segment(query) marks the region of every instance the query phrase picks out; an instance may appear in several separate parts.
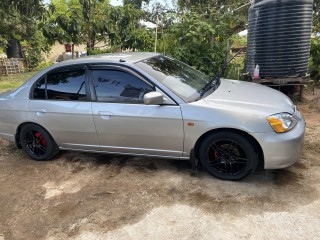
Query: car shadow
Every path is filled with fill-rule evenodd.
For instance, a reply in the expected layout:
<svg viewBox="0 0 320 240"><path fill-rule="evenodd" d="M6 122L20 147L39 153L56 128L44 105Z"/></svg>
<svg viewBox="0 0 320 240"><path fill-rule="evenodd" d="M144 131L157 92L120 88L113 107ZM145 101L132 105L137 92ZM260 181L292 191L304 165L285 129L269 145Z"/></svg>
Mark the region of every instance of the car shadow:
<svg viewBox="0 0 320 240"><path fill-rule="evenodd" d="M196 178L205 177L212 177L213 180L219 180L211 176L202 166L200 162L197 168L193 169L191 163L187 160L182 160L168 159L149 157L132 156L109 154L79 152L67 151L62 151L54 160L62 162L62 165L66 164L71 165L73 164L75 168L74 172L77 172L86 168L97 168L101 167L121 169L125 167L131 172L135 171L145 173L155 171L168 171L174 173L176 172L188 175ZM242 182L255 184L261 182L269 182L275 185L280 186L292 185L297 183L301 177L299 174L287 169L271 170L265 170L262 168L258 168L254 173L239 181Z"/></svg>

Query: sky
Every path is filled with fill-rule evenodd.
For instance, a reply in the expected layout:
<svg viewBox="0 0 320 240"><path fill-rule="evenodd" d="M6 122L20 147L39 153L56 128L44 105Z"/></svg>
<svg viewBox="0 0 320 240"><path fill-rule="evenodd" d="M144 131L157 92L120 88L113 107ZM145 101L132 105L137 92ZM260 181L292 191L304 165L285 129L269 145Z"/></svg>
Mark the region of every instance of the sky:
<svg viewBox="0 0 320 240"><path fill-rule="evenodd" d="M111 0L110 3L111 5L115 6L122 5L122 0Z"/></svg>

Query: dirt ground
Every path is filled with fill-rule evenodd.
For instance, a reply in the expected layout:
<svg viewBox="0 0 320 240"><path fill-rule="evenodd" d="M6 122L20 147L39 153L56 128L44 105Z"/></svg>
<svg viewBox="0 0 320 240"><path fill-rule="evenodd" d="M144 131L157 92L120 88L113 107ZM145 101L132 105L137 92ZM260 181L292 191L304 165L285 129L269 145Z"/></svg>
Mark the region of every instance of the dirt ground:
<svg viewBox="0 0 320 240"><path fill-rule="evenodd" d="M286 169L273 171L260 170L251 176L239 182L222 181L214 178L201 169L196 173L192 172L188 162L169 160L69 152L62 152L57 159L47 162L38 162L30 160L21 150L17 150L14 145L0 139L0 240L17 239L127 239L266 239L319 239L320 231L320 90L316 89L314 96L310 90L305 96L304 102L298 105L307 122L306 139L302 154L298 163Z"/></svg>

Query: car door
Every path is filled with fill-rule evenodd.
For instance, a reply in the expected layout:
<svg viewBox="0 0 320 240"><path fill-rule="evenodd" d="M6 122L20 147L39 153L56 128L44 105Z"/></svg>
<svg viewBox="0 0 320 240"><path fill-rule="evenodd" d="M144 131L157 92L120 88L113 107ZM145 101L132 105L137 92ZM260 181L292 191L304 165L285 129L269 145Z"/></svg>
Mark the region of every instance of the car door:
<svg viewBox="0 0 320 240"><path fill-rule="evenodd" d="M156 156L181 157L183 150L183 138L184 138L182 117L180 106L176 104L168 105L145 105L143 102L143 96L148 92L155 90L155 86L151 84L139 75L134 72L124 68L123 67L93 67L91 71L92 88L95 95L96 101L92 103L92 110L98 137L102 151L121 153L151 155Z"/></svg>
<svg viewBox="0 0 320 240"><path fill-rule="evenodd" d="M34 86L32 96L29 105L30 117L31 121L35 122L47 129L52 135L55 140L60 147L67 149L100 150L91 109L91 101L88 92L88 85L85 66L60 68L49 73L42 77Z"/></svg>

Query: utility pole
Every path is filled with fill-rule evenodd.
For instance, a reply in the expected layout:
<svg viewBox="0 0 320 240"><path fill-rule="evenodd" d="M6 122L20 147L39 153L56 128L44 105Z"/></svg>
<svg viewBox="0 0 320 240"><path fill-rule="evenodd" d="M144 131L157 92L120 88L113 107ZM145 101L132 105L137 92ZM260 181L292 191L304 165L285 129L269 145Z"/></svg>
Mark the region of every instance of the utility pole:
<svg viewBox="0 0 320 240"><path fill-rule="evenodd" d="M155 39L154 52L157 52L157 37L158 23L158 16L157 14L156 20L156 24Z"/></svg>

